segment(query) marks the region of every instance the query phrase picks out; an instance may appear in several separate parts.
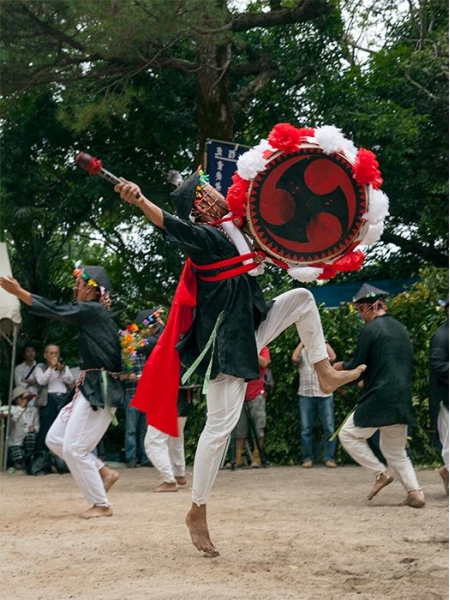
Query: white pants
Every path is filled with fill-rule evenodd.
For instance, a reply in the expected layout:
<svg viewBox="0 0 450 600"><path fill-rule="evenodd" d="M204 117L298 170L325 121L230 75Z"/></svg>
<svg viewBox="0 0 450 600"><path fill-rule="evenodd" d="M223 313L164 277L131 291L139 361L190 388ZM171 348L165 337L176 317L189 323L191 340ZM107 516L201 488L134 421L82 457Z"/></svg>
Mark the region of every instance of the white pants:
<svg viewBox="0 0 450 600"><path fill-rule="evenodd" d="M438 429L439 439L442 445L442 456L445 467L449 470L449 413L447 409L441 404L440 410L438 416L438 421L437 425Z"/></svg>
<svg viewBox="0 0 450 600"><path fill-rule="evenodd" d="M109 503L99 471L105 464L96 457L93 451L105 433L111 421L111 412L107 409L99 409L94 411L80 391L78 396L68 405L61 410L46 436L46 444L52 451L66 462L76 483L86 499L92 505L108 507Z"/></svg>
<svg viewBox="0 0 450 600"><path fill-rule="evenodd" d="M247 383L242 379L220 373L217 378L210 382L207 397L207 421L199 439L194 462L192 496L193 502L199 506L206 503L218 472L228 438L237 424L242 409ZM313 296L307 289L297 288L277 297L266 318L255 332L258 352L276 338L291 325L295 324L301 339L307 348L312 364L328 358L319 313Z"/></svg>
<svg viewBox="0 0 450 600"><path fill-rule="evenodd" d="M144 442L146 452L153 465L159 472L165 483L176 483L175 477L181 477L185 476L184 428L188 417L178 417L178 437L173 437L162 432L152 426L148 426L146 436Z"/></svg>
<svg viewBox="0 0 450 600"><path fill-rule="evenodd" d="M368 427L364 428L358 427L354 424L354 413L352 413L339 433L339 438L347 453L358 463L370 471L376 476L386 471L386 467L376 456L368 445L367 441L378 429L380 433L380 449L390 468L401 483L407 492L419 489L418 481L411 461L406 452L407 432L407 425L400 424L378 427Z"/></svg>

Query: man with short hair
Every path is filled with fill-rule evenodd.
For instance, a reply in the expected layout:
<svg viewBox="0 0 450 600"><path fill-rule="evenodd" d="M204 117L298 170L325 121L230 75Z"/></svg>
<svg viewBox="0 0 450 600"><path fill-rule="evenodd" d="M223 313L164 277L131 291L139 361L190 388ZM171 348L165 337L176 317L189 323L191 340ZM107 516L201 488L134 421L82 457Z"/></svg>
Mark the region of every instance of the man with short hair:
<svg viewBox="0 0 450 600"><path fill-rule="evenodd" d="M181 360L184 367L193 368L210 382L207 393L207 421L198 443L194 464L191 508L186 518L193 545L208 556L217 556L218 552L211 540L206 517L207 501L219 469L227 441L237 423L243 405L247 380L259 378L258 352L294 323L302 339L308 347L322 388L329 392L359 376L364 365L350 372L337 373L328 361L319 314L312 294L304 288L297 288L276 297L268 307L255 277L248 274L259 265L254 251L250 263L246 264L223 227L228 208L224 197L206 181L197 171L172 194L177 206L178 219L164 211L144 196L136 184L124 180L114 188L124 200L139 207L144 214L159 230L167 241L180 247L189 255L164 332L144 369L134 402L137 407L155 417L159 417L153 406L164 391L154 387L153 369L158 365L173 364L173 373L165 386L172 385L170 403L174 423L171 428L176 436L176 403ZM153 390L159 397L150 399Z"/></svg>
<svg viewBox="0 0 450 600"><path fill-rule="evenodd" d="M38 316L54 319L77 327L78 333L80 375L77 382L74 399L60 411L46 437L46 444L54 453L65 461L81 492L92 506L78 516L84 519L112 516L113 510L106 493L119 478L119 474L104 464L93 452L109 426L116 408L123 405L123 388L118 378L121 371L120 345L117 327L109 313L111 284L103 267L78 265L75 270L74 303L60 304L28 292L12 277L0 277L0 286L30 307L30 312Z"/></svg>
<svg viewBox="0 0 450 600"><path fill-rule="evenodd" d="M46 388L47 392L44 403L39 405L39 398L38 403L40 419L40 430L36 442L36 451L41 451L46 449L45 439L49 430L56 418L70 388L74 383L74 378L69 368L61 358L59 345L54 344L46 344L44 351L45 364L37 364L35 371L35 377L38 385Z"/></svg>
<svg viewBox="0 0 450 600"><path fill-rule="evenodd" d="M365 323L352 359L344 362L335 363L334 368L338 370L351 368L362 360L368 367L361 375L364 383L362 396L358 405L345 422L339 434L339 438L346 451L356 462L370 471L375 477L375 482L368 497L369 501L397 477L407 492L407 497L402 504L421 509L425 504L424 496L419 486L416 474L406 450L408 424L413 424L412 388L413 349L409 334L402 324L387 314L388 307L385 301L388 293L368 284L364 284L353 299L353 305ZM378 429L380 433L380 449L387 462L389 468L375 456L367 441Z"/></svg>
<svg viewBox="0 0 450 600"><path fill-rule="evenodd" d="M35 370L37 365L36 358L36 349L33 343L26 343L23 348L22 353L23 361L14 368L14 379L15 385L27 389L28 392L34 396L38 393L38 388L36 387ZM28 406L34 406L34 397L30 399Z"/></svg>

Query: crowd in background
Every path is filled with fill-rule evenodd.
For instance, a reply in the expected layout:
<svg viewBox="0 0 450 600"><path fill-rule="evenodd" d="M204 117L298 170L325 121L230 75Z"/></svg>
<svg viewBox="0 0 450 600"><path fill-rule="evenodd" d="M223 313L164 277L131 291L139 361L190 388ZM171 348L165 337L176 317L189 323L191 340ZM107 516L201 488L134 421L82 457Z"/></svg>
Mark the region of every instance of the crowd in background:
<svg viewBox="0 0 450 600"><path fill-rule="evenodd" d="M31 475L68 472L67 465L50 451L45 442L46 435L59 412L73 397L80 368L67 365L57 344L47 344L42 350L43 361L38 360L38 350L33 343L22 345L20 361L14 369L14 387L11 398L10 425L7 447L7 464L10 472L22 470ZM163 481L154 491L175 491L186 483L184 445L184 429L188 415L192 407L193 388L198 391L199 386L180 386L179 411L179 438L166 436L147 427L145 415L130 405L145 363L164 327L160 312L154 310L138 312L137 321L149 312L158 323L150 324L146 321L144 351L137 353L125 364L122 379L125 390L125 417L124 438L119 460L123 460L128 468L156 466ZM336 468L336 445L333 395L322 394L302 342L293 350L291 359L299 374L298 399L303 468L311 468L318 460L330 468ZM266 420L266 400L274 386L269 350L266 346L260 353L260 378L249 384L240 420L232 436L233 443L230 447L234 453L229 462L234 468L246 467L257 468L268 465L263 449ZM438 471L448 492L448 319L432 338L430 352L430 424L437 433L444 463ZM379 435L373 435L368 441L379 457ZM103 438L95 451L105 458L106 450ZM333 364L337 358L333 348L327 344L330 360ZM317 438L317 417L320 421L321 437ZM448 301L441 301L441 307L448 312ZM386 481L391 482L389 474Z"/></svg>

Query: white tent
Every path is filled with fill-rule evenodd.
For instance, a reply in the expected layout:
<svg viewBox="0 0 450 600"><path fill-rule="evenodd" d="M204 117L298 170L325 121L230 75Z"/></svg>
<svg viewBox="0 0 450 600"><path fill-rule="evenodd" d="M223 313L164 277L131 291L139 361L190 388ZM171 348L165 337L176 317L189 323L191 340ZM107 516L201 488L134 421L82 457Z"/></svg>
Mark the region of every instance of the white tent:
<svg viewBox="0 0 450 600"><path fill-rule="evenodd" d="M6 340L11 348L11 361L9 386L7 399L2 398L2 404L8 403L9 409L11 404L10 400L14 382L14 368L16 357L18 333L19 328L22 321L20 307L20 301L14 296L0 288L0 337ZM9 416L6 423L6 436L4 430L4 422L2 419L2 424L0 444L0 468L4 470L6 469L7 454L6 450L9 433ZM0 242L0 276L12 276L6 243Z"/></svg>

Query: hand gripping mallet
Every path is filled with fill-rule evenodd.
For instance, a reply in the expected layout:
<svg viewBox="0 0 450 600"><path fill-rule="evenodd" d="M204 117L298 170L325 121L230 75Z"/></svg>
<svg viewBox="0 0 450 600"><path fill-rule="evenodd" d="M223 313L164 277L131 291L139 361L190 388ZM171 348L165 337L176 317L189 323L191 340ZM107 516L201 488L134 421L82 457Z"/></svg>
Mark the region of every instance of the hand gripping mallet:
<svg viewBox="0 0 450 600"><path fill-rule="evenodd" d="M91 175L98 175L100 176L114 185L124 182L120 179L110 172L104 168L101 160L92 156L85 152L80 152L75 159L75 163L81 168L86 171ZM137 201L141 195L139 191L134 195Z"/></svg>

